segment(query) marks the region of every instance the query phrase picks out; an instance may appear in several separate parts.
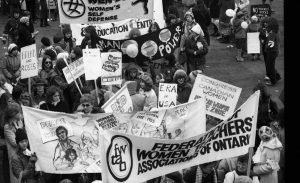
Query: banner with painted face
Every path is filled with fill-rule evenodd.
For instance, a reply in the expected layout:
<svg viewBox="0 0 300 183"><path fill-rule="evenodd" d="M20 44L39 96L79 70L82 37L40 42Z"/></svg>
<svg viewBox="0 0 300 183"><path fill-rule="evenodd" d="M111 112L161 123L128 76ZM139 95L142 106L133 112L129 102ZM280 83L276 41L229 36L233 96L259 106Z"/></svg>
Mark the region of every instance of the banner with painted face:
<svg viewBox="0 0 300 183"><path fill-rule="evenodd" d="M102 64L101 71L101 84L104 85L109 85L122 84L122 53L120 52L102 52L101 55L101 66Z"/></svg>
<svg viewBox="0 0 300 183"><path fill-rule="evenodd" d="M133 1L125 0L127 1L121 0L86 0L61 0L58 2L60 21L60 23L73 24L71 23L90 24L98 24L110 22L114 22L130 18L153 19L153 8L154 0L131 0Z"/></svg>
<svg viewBox="0 0 300 183"><path fill-rule="evenodd" d="M121 89L110 98L102 107L106 113L127 112L132 112L133 110L132 100L130 96L129 92L127 88L127 85L124 85Z"/></svg>
<svg viewBox="0 0 300 183"><path fill-rule="evenodd" d="M105 23L101 24L91 24L94 26L99 37L112 40L124 39L128 39L128 37L129 33L132 28L138 28L141 33L141 35L148 33L148 30L151 24L152 20L146 19L138 19L134 18L132 19L128 19L116 22ZM72 32L72 37L76 39L76 45L81 45L81 43L85 35L85 31L84 31L87 26L90 26L87 24L70 24L70 25Z"/></svg>
<svg viewBox="0 0 300 183"><path fill-rule="evenodd" d="M32 152L36 152L38 158L37 165L37 169L47 173L62 174L87 173L101 173L101 165L100 156L101 154L99 142L99 134L108 129L132 135L141 136L151 138L165 139L172 138L187 138L202 133L206 131L205 105L204 101L197 100L186 104L169 109L157 113L160 120L160 126L155 126L142 120L136 120L135 116L138 112L128 113L110 113L88 114L70 114L53 112L22 106L25 124L26 129L30 146ZM146 117L154 117L146 114Z"/></svg>
<svg viewBox="0 0 300 183"><path fill-rule="evenodd" d="M202 74L198 74L197 76L190 96L189 101L191 101L200 97L203 95L206 97L206 106L207 114L223 120L226 120L234 111L240 95L242 90L243 89L232 85L212 78L204 75Z"/></svg>
<svg viewBox="0 0 300 183"><path fill-rule="evenodd" d="M111 50L118 50L122 52L124 59L124 55L128 55L130 57L134 58L138 63L149 60L156 60L166 56L173 53L180 45L181 36L182 32L182 22L173 25L159 30L157 31L140 36L131 39L119 40L112 40L101 38L97 42L97 47L101 49L104 52Z"/></svg>
<svg viewBox="0 0 300 183"><path fill-rule="evenodd" d="M157 177L193 166L223 159L239 156L247 153L250 147L254 146L256 127L259 96L259 92L256 92L227 120L219 124L205 133L186 139L180 140L168 140L148 138L139 137L107 130L101 134L102 168L102 182L109 182L140 183Z"/></svg>

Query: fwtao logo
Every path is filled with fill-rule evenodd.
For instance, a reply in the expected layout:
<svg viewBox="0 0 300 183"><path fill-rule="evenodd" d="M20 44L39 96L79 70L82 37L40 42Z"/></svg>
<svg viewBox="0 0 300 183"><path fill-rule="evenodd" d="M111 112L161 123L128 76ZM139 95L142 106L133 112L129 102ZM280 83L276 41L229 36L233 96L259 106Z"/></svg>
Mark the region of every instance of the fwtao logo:
<svg viewBox="0 0 300 183"><path fill-rule="evenodd" d="M106 155L107 163L109 171L116 181L122 182L126 181L129 177L131 173L133 165L132 152L132 142L126 137L118 135L117 135L112 138L112 139L110 144Z"/></svg>
<svg viewBox="0 0 300 183"><path fill-rule="evenodd" d="M63 12L67 17L72 18L78 18L84 15L86 8L84 2L81 0L61 0L61 8Z"/></svg>

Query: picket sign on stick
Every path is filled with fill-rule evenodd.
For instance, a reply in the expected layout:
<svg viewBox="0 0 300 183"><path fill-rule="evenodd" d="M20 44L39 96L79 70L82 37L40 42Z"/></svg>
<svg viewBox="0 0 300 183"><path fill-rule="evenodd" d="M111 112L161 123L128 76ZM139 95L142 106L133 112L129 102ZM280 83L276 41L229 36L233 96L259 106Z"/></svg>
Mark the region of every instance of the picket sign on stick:
<svg viewBox="0 0 300 183"><path fill-rule="evenodd" d="M63 59L66 64L67 67L71 75L73 80L74 80L76 86L81 96L82 96L82 93L75 78L72 72L71 73L71 69L70 69L68 64L66 60L64 59Z"/></svg>
<svg viewBox="0 0 300 183"><path fill-rule="evenodd" d="M247 166L247 176L250 176L251 165L253 152L253 147L249 147L249 154Z"/></svg>
<svg viewBox="0 0 300 183"><path fill-rule="evenodd" d="M28 78L28 91L31 96L31 78Z"/></svg>
<svg viewBox="0 0 300 183"><path fill-rule="evenodd" d="M95 87L96 91L97 101L99 105L100 102L98 91L98 88L96 82L96 80L94 80Z"/></svg>

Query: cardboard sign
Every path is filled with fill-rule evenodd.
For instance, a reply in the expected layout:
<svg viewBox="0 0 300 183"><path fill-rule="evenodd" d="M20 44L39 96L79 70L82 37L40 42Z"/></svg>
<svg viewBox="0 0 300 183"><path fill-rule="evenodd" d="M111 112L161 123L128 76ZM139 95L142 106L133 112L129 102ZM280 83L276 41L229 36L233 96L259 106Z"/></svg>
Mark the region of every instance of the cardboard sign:
<svg viewBox="0 0 300 183"><path fill-rule="evenodd" d="M171 107L176 106L177 96L177 84L161 83L159 83L159 91L158 104L158 108L167 108Z"/></svg>
<svg viewBox="0 0 300 183"><path fill-rule="evenodd" d="M127 1L121 0L111 1L89 0L79 0L75 1L65 0L61 0L58 2L59 10L60 22L68 24L76 23L85 24L99 24L109 22L114 22L130 18L153 19L153 6L154 0L135 0L131 1L125 0Z"/></svg>
<svg viewBox="0 0 300 183"><path fill-rule="evenodd" d="M109 99L102 107L106 113L110 113L125 112L132 112L133 110L133 106L131 98L129 92L127 88L127 85L124 85L118 92L114 94L114 96Z"/></svg>
<svg viewBox="0 0 300 183"><path fill-rule="evenodd" d="M251 5L250 12L251 16L255 15L257 16L259 21L263 18L266 17L270 17L271 15L271 8L269 4L257 4L255 5Z"/></svg>
<svg viewBox="0 0 300 183"><path fill-rule="evenodd" d="M83 59L85 75L85 79L88 80L96 80L99 76L100 78L102 65L101 63L100 50L98 49L84 49L82 50L83 54Z"/></svg>
<svg viewBox="0 0 300 183"><path fill-rule="evenodd" d="M73 80L78 78L85 73L84 70L84 64L83 59L82 57L77 60L69 64L69 68L67 67L63 68L63 72L68 84L73 83L71 82L75 81ZM73 73L73 78L72 76ZM69 71L71 70L71 72ZM70 67L70 70L69 69Z"/></svg>
<svg viewBox="0 0 300 183"><path fill-rule="evenodd" d="M37 53L36 44L34 44L24 47L21 48L21 79L23 79L33 77L38 75L38 66Z"/></svg>
<svg viewBox="0 0 300 183"><path fill-rule="evenodd" d="M56 0L47 0L48 8L49 9L57 9L57 4Z"/></svg>
<svg viewBox="0 0 300 183"><path fill-rule="evenodd" d="M107 130L101 135L102 155L102 182L113 182L136 183L143 182L172 172L179 171L185 168L223 159L239 156L247 153L250 147L254 146L257 118L257 114L259 98L259 92L256 92L227 120L223 122L206 132L183 140L168 140L149 138L145 138Z"/></svg>
<svg viewBox="0 0 300 183"><path fill-rule="evenodd" d="M182 28L182 22L173 25L169 27L164 28L151 33L136 37L132 39L118 40L110 40L101 38L97 41L97 45L103 52L111 50L118 50L123 53L123 57L127 54L126 50L128 46L132 44L136 45L138 49L138 53L135 58L137 62L142 62L148 60L156 60L162 58L166 56L174 53L175 49L179 47L181 38Z"/></svg>
<svg viewBox="0 0 300 183"><path fill-rule="evenodd" d="M106 53L101 53L101 66L102 64L101 71L101 84L104 85L109 85L122 84L122 53L120 52L104 52Z"/></svg>
<svg viewBox="0 0 300 183"><path fill-rule="evenodd" d="M234 111L240 95L242 89L240 88L224 82L208 77L201 74L198 74L196 79L190 96L189 101L191 101L197 98L202 98L202 92L206 99L206 108L207 114L223 120L226 120Z"/></svg>
<svg viewBox="0 0 300 183"><path fill-rule="evenodd" d="M259 32L256 32L252 33L247 33L247 53L249 54L256 53L260 53L260 47Z"/></svg>

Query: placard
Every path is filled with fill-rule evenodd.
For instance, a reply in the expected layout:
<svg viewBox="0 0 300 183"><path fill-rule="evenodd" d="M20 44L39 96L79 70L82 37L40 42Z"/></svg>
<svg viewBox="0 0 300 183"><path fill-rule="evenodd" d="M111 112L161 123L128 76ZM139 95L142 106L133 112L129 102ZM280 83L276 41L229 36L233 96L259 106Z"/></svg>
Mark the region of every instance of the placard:
<svg viewBox="0 0 300 183"><path fill-rule="evenodd" d="M38 66L37 53L36 44L34 44L24 47L21 48L21 79L23 79L33 77L38 75Z"/></svg>
<svg viewBox="0 0 300 183"><path fill-rule="evenodd" d="M84 49L82 50L83 54L83 59L85 75L86 80L95 80L99 77L101 76L101 70L102 66L101 61L100 50L98 49Z"/></svg>

